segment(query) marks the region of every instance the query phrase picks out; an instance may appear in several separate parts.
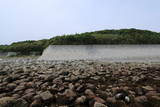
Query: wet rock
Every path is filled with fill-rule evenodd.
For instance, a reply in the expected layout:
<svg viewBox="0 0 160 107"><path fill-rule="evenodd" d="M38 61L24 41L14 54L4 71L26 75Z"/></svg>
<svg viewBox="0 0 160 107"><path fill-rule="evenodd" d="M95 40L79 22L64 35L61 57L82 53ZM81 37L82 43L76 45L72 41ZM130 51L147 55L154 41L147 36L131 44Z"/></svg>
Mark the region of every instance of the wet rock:
<svg viewBox="0 0 160 107"><path fill-rule="evenodd" d="M103 103L101 104L105 103L105 100L101 99L103 98L98 97L94 97L94 100L99 103Z"/></svg>
<svg viewBox="0 0 160 107"><path fill-rule="evenodd" d="M124 100L126 96L127 96L129 95L125 92L119 92L121 93L117 93L115 96L115 99L118 100Z"/></svg>
<svg viewBox="0 0 160 107"><path fill-rule="evenodd" d="M78 97L75 102L77 104L83 104L86 100L86 96L80 96L82 97Z"/></svg>
<svg viewBox="0 0 160 107"><path fill-rule="evenodd" d="M145 96L139 96L135 98L135 102L142 103L144 103L148 101L147 97Z"/></svg>
<svg viewBox="0 0 160 107"><path fill-rule="evenodd" d="M85 74L81 75L78 75L78 79L86 79L91 76L89 75L91 74L86 75L88 74L85 75Z"/></svg>
<svg viewBox="0 0 160 107"><path fill-rule="evenodd" d="M129 104L129 107L144 107L144 105L137 102L133 102Z"/></svg>
<svg viewBox="0 0 160 107"><path fill-rule="evenodd" d="M7 95L7 93L2 93L1 95L0 93L0 98L8 96Z"/></svg>
<svg viewBox="0 0 160 107"><path fill-rule="evenodd" d="M73 90L69 89L67 89L63 92L65 93L58 93L56 100L57 103L61 105L65 104L64 105L68 104L66 105L73 103L77 95L76 94Z"/></svg>
<svg viewBox="0 0 160 107"><path fill-rule="evenodd" d="M133 82L138 82L141 78L137 76L133 76L132 79Z"/></svg>
<svg viewBox="0 0 160 107"><path fill-rule="evenodd" d="M109 92L98 90L97 89L96 94L98 94L98 96L104 99L105 99L109 96Z"/></svg>
<svg viewBox="0 0 160 107"><path fill-rule="evenodd" d="M61 107L70 107L66 105L62 105L64 106L58 106ZM55 107L54 103L52 106L53 107Z"/></svg>
<svg viewBox="0 0 160 107"><path fill-rule="evenodd" d="M89 99L90 98L96 97L95 96L95 95L92 90L88 89L87 90L86 88L85 93Z"/></svg>
<svg viewBox="0 0 160 107"><path fill-rule="evenodd" d="M17 85L15 83L11 83L7 85L7 87L10 91L11 90L15 89Z"/></svg>
<svg viewBox="0 0 160 107"><path fill-rule="evenodd" d="M144 90L140 87L136 87L136 90L135 91L137 95L141 96L145 94Z"/></svg>
<svg viewBox="0 0 160 107"><path fill-rule="evenodd" d="M79 85L76 89L77 92L84 92L85 91L85 87L83 85Z"/></svg>
<svg viewBox="0 0 160 107"><path fill-rule="evenodd" d="M24 92L23 90L21 91L15 92L18 94L22 96Z"/></svg>
<svg viewBox="0 0 160 107"><path fill-rule="evenodd" d="M125 95L122 94L124 93L117 93L115 96L116 101L117 100L121 100L124 99Z"/></svg>
<svg viewBox="0 0 160 107"><path fill-rule="evenodd" d="M101 77L99 76L93 76L95 77L91 77L91 79L96 80L96 81L101 79Z"/></svg>
<svg viewBox="0 0 160 107"><path fill-rule="evenodd" d="M35 100L31 103L30 107L43 107L43 105L41 101L42 100Z"/></svg>
<svg viewBox="0 0 160 107"><path fill-rule="evenodd" d="M111 88L113 94L115 94L121 89L118 87L115 87ZM112 86L111 85L111 87L112 87Z"/></svg>
<svg viewBox="0 0 160 107"><path fill-rule="evenodd" d="M40 100L41 102L42 99L40 95L35 95L33 98L33 100Z"/></svg>
<svg viewBox="0 0 160 107"><path fill-rule="evenodd" d="M96 96L92 91L93 90L87 89L86 88L85 93L88 99L90 99L90 103L89 101L90 105L95 105L93 103L95 102L103 104L104 103L106 102L101 98Z"/></svg>
<svg viewBox="0 0 160 107"><path fill-rule="evenodd" d="M63 95L58 93L58 95L56 97L56 103L59 105L71 104L69 103L72 102ZM73 99L72 98L72 100L73 100Z"/></svg>
<svg viewBox="0 0 160 107"><path fill-rule="evenodd" d="M16 100L12 97L2 97L4 98L0 98L0 107L12 107L14 105L15 101Z"/></svg>
<svg viewBox="0 0 160 107"><path fill-rule="evenodd" d="M87 83L86 86L86 88L93 90L96 88L94 84Z"/></svg>
<svg viewBox="0 0 160 107"><path fill-rule="evenodd" d="M35 93L27 93L26 95L22 96L22 98L29 102L31 102L33 99L33 95L34 97Z"/></svg>
<svg viewBox="0 0 160 107"><path fill-rule="evenodd" d="M129 90L128 93L133 96L136 96L136 92L134 91Z"/></svg>
<svg viewBox="0 0 160 107"><path fill-rule="evenodd" d="M54 84L62 84L63 83L62 78L58 77L59 78L55 78L52 82Z"/></svg>
<svg viewBox="0 0 160 107"><path fill-rule="evenodd" d="M66 71L65 71L61 73L59 74L61 75L66 76L70 73Z"/></svg>
<svg viewBox="0 0 160 107"><path fill-rule="evenodd" d="M130 103L131 101L130 97L126 96L125 96L124 100L126 103Z"/></svg>
<svg viewBox="0 0 160 107"><path fill-rule="evenodd" d="M63 92L65 90L65 86L64 85L60 85L62 86L59 86L57 90L60 92Z"/></svg>
<svg viewBox="0 0 160 107"><path fill-rule="evenodd" d="M71 77L65 77L65 81L69 82L73 82L78 80L79 78L80 77L71 75Z"/></svg>
<svg viewBox="0 0 160 107"><path fill-rule="evenodd" d="M106 99L107 103L115 103L116 101L117 100L113 97L109 97Z"/></svg>
<svg viewBox="0 0 160 107"><path fill-rule="evenodd" d="M36 81L38 82L35 82L35 86L38 87L40 87L41 83L42 84L44 83L40 81Z"/></svg>
<svg viewBox="0 0 160 107"><path fill-rule="evenodd" d="M12 82L12 77L10 76L7 77L3 79L4 82L8 82L8 83Z"/></svg>
<svg viewBox="0 0 160 107"><path fill-rule="evenodd" d="M24 72L21 68L17 68L16 71L13 72L16 74L24 73Z"/></svg>
<svg viewBox="0 0 160 107"><path fill-rule="evenodd" d="M47 68L55 68L55 65L51 65Z"/></svg>
<svg viewBox="0 0 160 107"><path fill-rule="evenodd" d="M68 87L69 87L69 89L73 90L74 88L74 86L71 82Z"/></svg>
<svg viewBox="0 0 160 107"><path fill-rule="evenodd" d="M0 75L6 75L8 73L5 71L0 71Z"/></svg>
<svg viewBox="0 0 160 107"><path fill-rule="evenodd" d="M75 71L72 73L76 76L80 74L80 72L76 70L77 71Z"/></svg>
<svg viewBox="0 0 160 107"><path fill-rule="evenodd" d="M76 97L76 93L72 90L70 89L66 89L64 93L62 94L65 95L67 97L72 99L72 98Z"/></svg>
<svg viewBox="0 0 160 107"><path fill-rule="evenodd" d="M28 82L27 84L26 82L26 87L29 88L34 88L36 86L34 82Z"/></svg>
<svg viewBox="0 0 160 107"><path fill-rule="evenodd" d="M25 94L31 93L35 93L35 89L31 88L27 89L26 89L24 93Z"/></svg>
<svg viewBox="0 0 160 107"><path fill-rule="evenodd" d="M12 97L16 99L20 98L21 96L18 94L13 94Z"/></svg>
<svg viewBox="0 0 160 107"><path fill-rule="evenodd" d="M154 81L160 81L160 77L156 77L152 79L156 80Z"/></svg>
<svg viewBox="0 0 160 107"><path fill-rule="evenodd" d="M125 102L121 101L117 101L108 105L110 107L128 107L126 103L125 105ZM134 105L134 107L135 107L135 106Z"/></svg>
<svg viewBox="0 0 160 107"><path fill-rule="evenodd" d="M48 84L50 83L46 82L42 84L40 88L42 89L40 90L46 91L48 86L50 85Z"/></svg>
<svg viewBox="0 0 160 107"><path fill-rule="evenodd" d="M119 88L121 89L119 90L122 90L126 92L130 89L128 86L123 86Z"/></svg>
<svg viewBox="0 0 160 107"><path fill-rule="evenodd" d="M23 99L18 99L17 101L16 99L16 103L15 101L14 107L28 107L30 105L27 103L28 102Z"/></svg>
<svg viewBox="0 0 160 107"><path fill-rule="evenodd" d="M153 96L149 98L148 97L150 104L151 102L151 106L155 107L159 107L160 105L160 97L158 96Z"/></svg>
<svg viewBox="0 0 160 107"><path fill-rule="evenodd" d="M46 91L40 94L40 95L42 99L42 100L47 101L49 101L53 99L53 95L48 91Z"/></svg>
<svg viewBox="0 0 160 107"><path fill-rule="evenodd" d="M18 80L19 79L21 75L19 74L13 74L11 75L12 81Z"/></svg>
<svg viewBox="0 0 160 107"><path fill-rule="evenodd" d="M119 71L115 71L114 70L113 75L119 75L120 72Z"/></svg>
<svg viewBox="0 0 160 107"><path fill-rule="evenodd" d="M89 101L88 99L88 103L89 107L93 107L95 103L95 100L94 99L90 99Z"/></svg>
<svg viewBox="0 0 160 107"><path fill-rule="evenodd" d="M21 85L17 86L14 90L14 92L21 91L25 89L26 87L24 85Z"/></svg>
<svg viewBox="0 0 160 107"><path fill-rule="evenodd" d="M19 79L20 75L16 74L13 74L9 76L3 79L5 80L2 81L10 83L11 82L16 80Z"/></svg>
<svg viewBox="0 0 160 107"><path fill-rule="evenodd" d="M95 102L94 105L94 107L107 107L107 106L101 103Z"/></svg>
<svg viewBox="0 0 160 107"><path fill-rule="evenodd" d="M155 89L150 86L144 86L142 87L145 92L151 91L155 91L153 90Z"/></svg>
<svg viewBox="0 0 160 107"><path fill-rule="evenodd" d="M55 80L55 76L53 75L45 75L45 81L53 81L54 78Z"/></svg>
<svg viewBox="0 0 160 107"><path fill-rule="evenodd" d="M156 96L160 95L160 93L158 93L155 91L150 91L145 94L147 97Z"/></svg>

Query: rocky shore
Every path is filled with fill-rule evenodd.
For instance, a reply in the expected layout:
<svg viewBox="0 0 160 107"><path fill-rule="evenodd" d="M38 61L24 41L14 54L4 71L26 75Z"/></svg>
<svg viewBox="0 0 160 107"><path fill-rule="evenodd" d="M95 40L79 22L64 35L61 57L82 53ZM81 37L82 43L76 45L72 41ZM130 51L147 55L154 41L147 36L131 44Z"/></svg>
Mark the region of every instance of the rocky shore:
<svg viewBox="0 0 160 107"><path fill-rule="evenodd" d="M160 107L160 63L110 63L95 61L39 61L35 59L25 58L27 59L8 59L0 61L0 107Z"/></svg>

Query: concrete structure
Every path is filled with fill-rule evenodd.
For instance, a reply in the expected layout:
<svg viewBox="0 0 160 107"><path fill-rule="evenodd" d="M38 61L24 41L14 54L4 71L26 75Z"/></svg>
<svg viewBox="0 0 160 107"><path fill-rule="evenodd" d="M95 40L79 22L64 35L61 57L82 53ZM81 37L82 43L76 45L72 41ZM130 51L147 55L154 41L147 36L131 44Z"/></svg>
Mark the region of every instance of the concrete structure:
<svg viewBox="0 0 160 107"><path fill-rule="evenodd" d="M115 61L128 61L126 62L133 61L160 61L160 45L52 45L45 49L42 55L39 59L40 60L87 60L85 59L92 60L96 60Z"/></svg>
<svg viewBox="0 0 160 107"><path fill-rule="evenodd" d="M8 52L6 56L9 57L18 55L18 53L16 52Z"/></svg>

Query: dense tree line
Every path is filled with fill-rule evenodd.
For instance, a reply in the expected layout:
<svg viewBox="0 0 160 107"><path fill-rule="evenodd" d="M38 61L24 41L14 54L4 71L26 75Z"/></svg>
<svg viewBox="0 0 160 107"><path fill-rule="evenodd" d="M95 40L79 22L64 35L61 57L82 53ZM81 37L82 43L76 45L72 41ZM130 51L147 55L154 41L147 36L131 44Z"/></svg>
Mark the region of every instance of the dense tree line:
<svg viewBox="0 0 160 107"><path fill-rule="evenodd" d="M46 39L35 41L25 41L13 43L10 45L0 45L0 51L5 52L12 51L16 52L20 52L23 54L27 54L30 52L42 52L47 46L52 45L80 45L99 44L160 44L160 33L150 31L146 30L130 29L123 29L119 30L106 30L91 32L89 32L78 34L69 35L57 36L50 39Z"/></svg>
<svg viewBox="0 0 160 107"><path fill-rule="evenodd" d="M23 54L30 54L30 52L42 52L45 47L46 49L46 44L47 40L41 40L37 41L26 41L13 43L10 45L0 45L0 50L3 52L19 52Z"/></svg>

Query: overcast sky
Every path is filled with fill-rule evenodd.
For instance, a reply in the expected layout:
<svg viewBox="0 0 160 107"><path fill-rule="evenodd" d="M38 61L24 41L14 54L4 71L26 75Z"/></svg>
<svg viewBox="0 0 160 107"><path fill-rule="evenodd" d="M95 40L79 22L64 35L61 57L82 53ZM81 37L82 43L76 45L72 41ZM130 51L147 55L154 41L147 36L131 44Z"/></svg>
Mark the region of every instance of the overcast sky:
<svg viewBox="0 0 160 107"><path fill-rule="evenodd" d="M13 42L27 40L35 40L47 38L50 38L57 35L70 34L81 32L93 31L97 30L110 29L131 28L146 29L155 31L160 32L160 0L0 0L0 44L9 44Z"/></svg>

